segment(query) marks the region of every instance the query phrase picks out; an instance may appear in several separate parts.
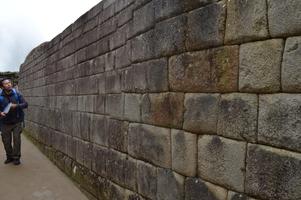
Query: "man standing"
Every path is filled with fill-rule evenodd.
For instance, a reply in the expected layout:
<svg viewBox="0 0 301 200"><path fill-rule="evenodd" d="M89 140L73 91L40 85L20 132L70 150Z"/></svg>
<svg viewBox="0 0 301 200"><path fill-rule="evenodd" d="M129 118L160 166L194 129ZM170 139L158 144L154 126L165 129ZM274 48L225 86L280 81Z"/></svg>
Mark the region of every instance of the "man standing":
<svg viewBox="0 0 301 200"><path fill-rule="evenodd" d="M1 81L3 89L0 95L0 107L1 125L2 139L4 146L6 152L7 158L4 163L6 164L12 162L16 165L20 165L21 149L21 140L22 124L24 120L24 114L23 109L27 108L28 106L27 102L26 102L21 94L14 89L13 88L11 79L4 79ZM12 137L13 139L13 147L12 144Z"/></svg>

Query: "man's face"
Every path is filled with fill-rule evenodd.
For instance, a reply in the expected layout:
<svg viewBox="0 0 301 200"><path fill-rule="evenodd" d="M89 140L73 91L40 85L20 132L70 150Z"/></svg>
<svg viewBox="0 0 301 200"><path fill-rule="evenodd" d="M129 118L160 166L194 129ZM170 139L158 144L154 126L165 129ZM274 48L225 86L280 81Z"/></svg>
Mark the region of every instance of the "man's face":
<svg viewBox="0 0 301 200"><path fill-rule="evenodd" d="M12 84L10 80L4 80L2 83L4 89L7 90L11 90L12 88Z"/></svg>

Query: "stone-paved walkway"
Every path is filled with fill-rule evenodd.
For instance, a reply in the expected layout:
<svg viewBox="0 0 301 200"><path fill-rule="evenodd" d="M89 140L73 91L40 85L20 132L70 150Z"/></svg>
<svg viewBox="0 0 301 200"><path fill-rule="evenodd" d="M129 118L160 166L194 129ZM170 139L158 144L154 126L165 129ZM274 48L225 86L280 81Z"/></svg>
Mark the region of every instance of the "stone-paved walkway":
<svg viewBox="0 0 301 200"><path fill-rule="evenodd" d="M4 165L5 153L3 147L2 140L0 143L0 200L88 200L65 174L64 174L50 161L23 135L22 138L22 158L21 160L22 164L18 166L11 164Z"/></svg>

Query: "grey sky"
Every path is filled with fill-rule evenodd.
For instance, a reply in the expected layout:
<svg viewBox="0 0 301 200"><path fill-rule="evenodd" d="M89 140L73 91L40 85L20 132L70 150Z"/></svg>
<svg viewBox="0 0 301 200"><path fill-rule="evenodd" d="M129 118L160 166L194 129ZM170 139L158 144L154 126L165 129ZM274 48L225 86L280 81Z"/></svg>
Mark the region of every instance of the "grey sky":
<svg viewBox="0 0 301 200"><path fill-rule="evenodd" d="M18 71L20 65L24 60L29 51L41 43L50 40L65 29L69 25L75 21L79 17L95 5L102 0L24 0L0 0L0 71Z"/></svg>

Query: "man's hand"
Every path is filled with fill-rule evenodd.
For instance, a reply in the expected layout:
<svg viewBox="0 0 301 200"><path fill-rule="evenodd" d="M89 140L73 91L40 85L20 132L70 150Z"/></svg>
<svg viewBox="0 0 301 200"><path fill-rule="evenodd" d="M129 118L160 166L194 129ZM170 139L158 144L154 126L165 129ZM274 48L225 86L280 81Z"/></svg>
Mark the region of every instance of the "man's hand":
<svg viewBox="0 0 301 200"><path fill-rule="evenodd" d="M19 105L17 104L11 104L11 108L13 109L17 107Z"/></svg>
<svg viewBox="0 0 301 200"><path fill-rule="evenodd" d="M7 115L3 112L0 112L0 116L5 117Z"/></svg>

